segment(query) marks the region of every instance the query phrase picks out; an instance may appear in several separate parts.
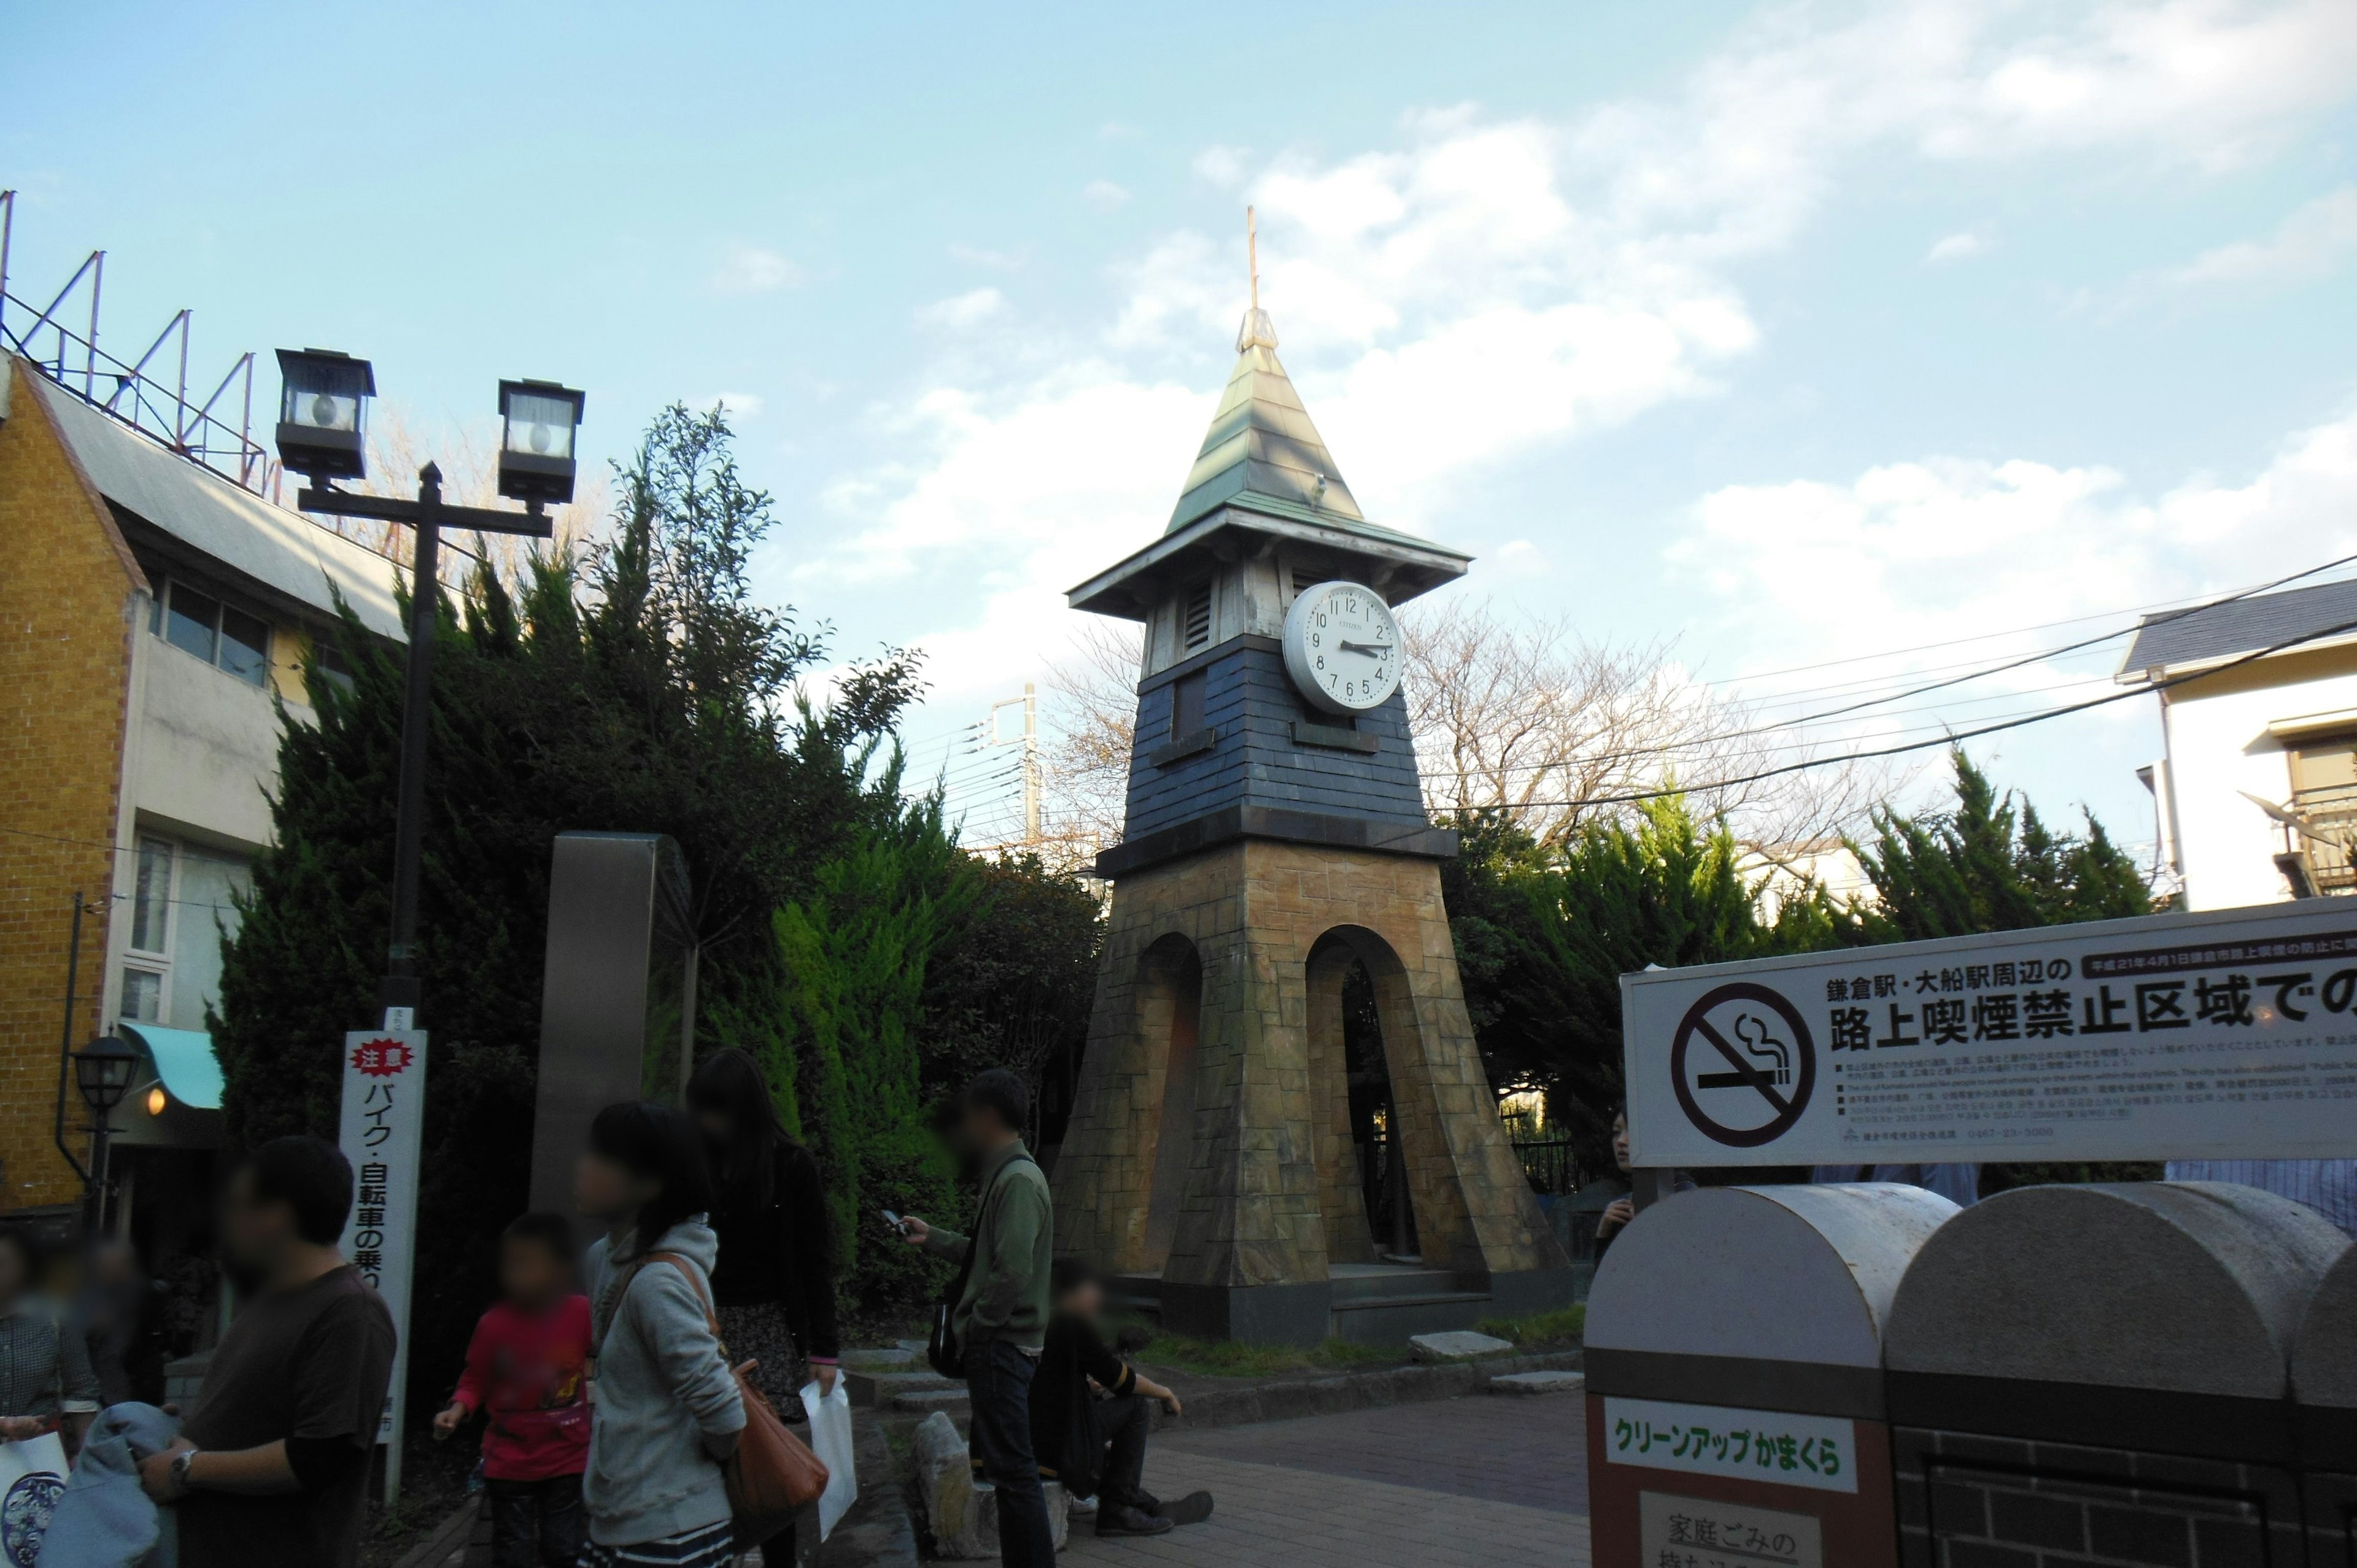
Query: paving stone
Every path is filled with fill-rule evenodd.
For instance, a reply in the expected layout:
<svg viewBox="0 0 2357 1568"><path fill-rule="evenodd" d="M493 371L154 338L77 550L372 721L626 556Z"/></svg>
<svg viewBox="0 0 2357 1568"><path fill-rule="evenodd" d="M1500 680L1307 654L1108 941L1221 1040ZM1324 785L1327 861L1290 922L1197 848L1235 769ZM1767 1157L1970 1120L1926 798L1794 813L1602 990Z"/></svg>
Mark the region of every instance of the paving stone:
<svg viewBox="0 0 2357 1568"><path fill-rule="evenodd" d="M1480 1357L1511 1354L1515 1348L1508 1341L1469 1330L1420 1335L1410 1337L1411 1353L1416 1360L1427 1362L1473 1359Z"/></svg>
<svg viewBox="0 0 2357 1568"><path fill-rule="evenodd" d="M1501 1375L1488 1380L1491 1393L1525 1396L1566 1392L1577 1393L1584 1391L1585 1383L1584 1373L1566 1370L1544 1370Z"/></svg>

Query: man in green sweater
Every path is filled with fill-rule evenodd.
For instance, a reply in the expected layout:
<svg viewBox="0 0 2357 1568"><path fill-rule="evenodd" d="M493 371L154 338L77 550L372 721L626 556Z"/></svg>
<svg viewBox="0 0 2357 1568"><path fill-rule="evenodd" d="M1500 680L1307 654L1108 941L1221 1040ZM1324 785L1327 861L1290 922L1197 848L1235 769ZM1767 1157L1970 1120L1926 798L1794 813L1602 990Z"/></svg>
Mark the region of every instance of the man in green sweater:
<svg viewBox="0 0 2357 1568"><path fill-rule="evenodd" d="M1002 1069L978 1074L963 1094L956 1136L962 1153L978 1168L980 1194L972 1240L910 1216L900 1222L905 1239L939 1257L972 1260L952 1314L952 1332L962 1350L971 1407L969 1442L974 1458L996 1487L1004 1568L1053 1568L1054 1548L1043 1488L1031 1442L1028 1398L1047 1326L1053 1240L1051 1199L1046 1179L1021 1140L1020 1131L1028 1120L1029 1092L1020 1079Z"/></svg>

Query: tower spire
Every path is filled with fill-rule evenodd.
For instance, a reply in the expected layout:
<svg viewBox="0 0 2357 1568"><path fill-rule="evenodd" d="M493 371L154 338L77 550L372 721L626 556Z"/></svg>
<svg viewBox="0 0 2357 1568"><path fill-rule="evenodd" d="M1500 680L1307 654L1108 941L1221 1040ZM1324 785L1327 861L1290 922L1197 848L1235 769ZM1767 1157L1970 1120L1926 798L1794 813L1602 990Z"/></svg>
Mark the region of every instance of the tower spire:
<svg viewBox="0 0 2357 1568"><path fill-rule="evenodd" d="M1236 350L1242 353L1254 347L1275 349L1277 341L1273 323L1259 305L1257 263L1255 209L1247 205L1247 242L1250 304L1238 333Z"/></svg>

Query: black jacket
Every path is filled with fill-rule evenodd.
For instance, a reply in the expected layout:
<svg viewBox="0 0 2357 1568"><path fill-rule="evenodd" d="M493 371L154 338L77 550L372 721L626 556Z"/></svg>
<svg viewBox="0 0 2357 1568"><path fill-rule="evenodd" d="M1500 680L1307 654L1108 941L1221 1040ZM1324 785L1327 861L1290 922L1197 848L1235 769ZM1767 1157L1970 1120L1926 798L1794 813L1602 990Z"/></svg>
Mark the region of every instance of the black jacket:
<svg viewBox="0 0 2357 1568"><path fill-rule="evenodd" d="M1103 1444L1097 1440L1090 1379L1114 1395L1134 1393L1137 1375L1104 1344L1087 1321L1060 1314L1050 1317L1029 1395L1029 1415L1034 1452L1041 1471L1060 1479L1073 1497L1096 1496L1103 1458Z"/></svg>
<svg viewBox="0 0 2357 1568"><path fill-rule="evenodd" d="M775 1155L770 1198L765 1204L751 1182L721 1192L709 1220L720 1241L711 1283L716 1302L726 1306L780 1303L800 1353L809 1358L834 1361L839 1353L832 1225L819 1167L812 1152L799 1144L781 1144Z"/></svg>

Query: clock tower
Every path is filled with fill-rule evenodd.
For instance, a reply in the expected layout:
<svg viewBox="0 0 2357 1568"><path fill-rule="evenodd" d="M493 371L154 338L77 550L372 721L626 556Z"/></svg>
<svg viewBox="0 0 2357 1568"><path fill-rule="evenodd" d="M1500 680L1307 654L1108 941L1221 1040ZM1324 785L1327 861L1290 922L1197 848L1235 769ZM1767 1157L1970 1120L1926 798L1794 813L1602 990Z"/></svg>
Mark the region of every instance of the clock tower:
<svg viewBox="0 0 2357 1568"><path fill-rule="evenodd" d="M1086 1257L1179 1333L1267 1341L1384 1340L1570 1303L1571 1276L1507 1139L1477 1050L1463 1000L1437 869L1457 841L1426 815L1399 680L1397 605L1464 575L1469 556L1367 521L1276 357L1276 335L1254 289L1228 384L1164 536L1070 591L1074 608L1142 622L1144 639L1124 840L1097 862L1114 889L1091 1031L1054 1183L1059 1249Z"/></svg>

